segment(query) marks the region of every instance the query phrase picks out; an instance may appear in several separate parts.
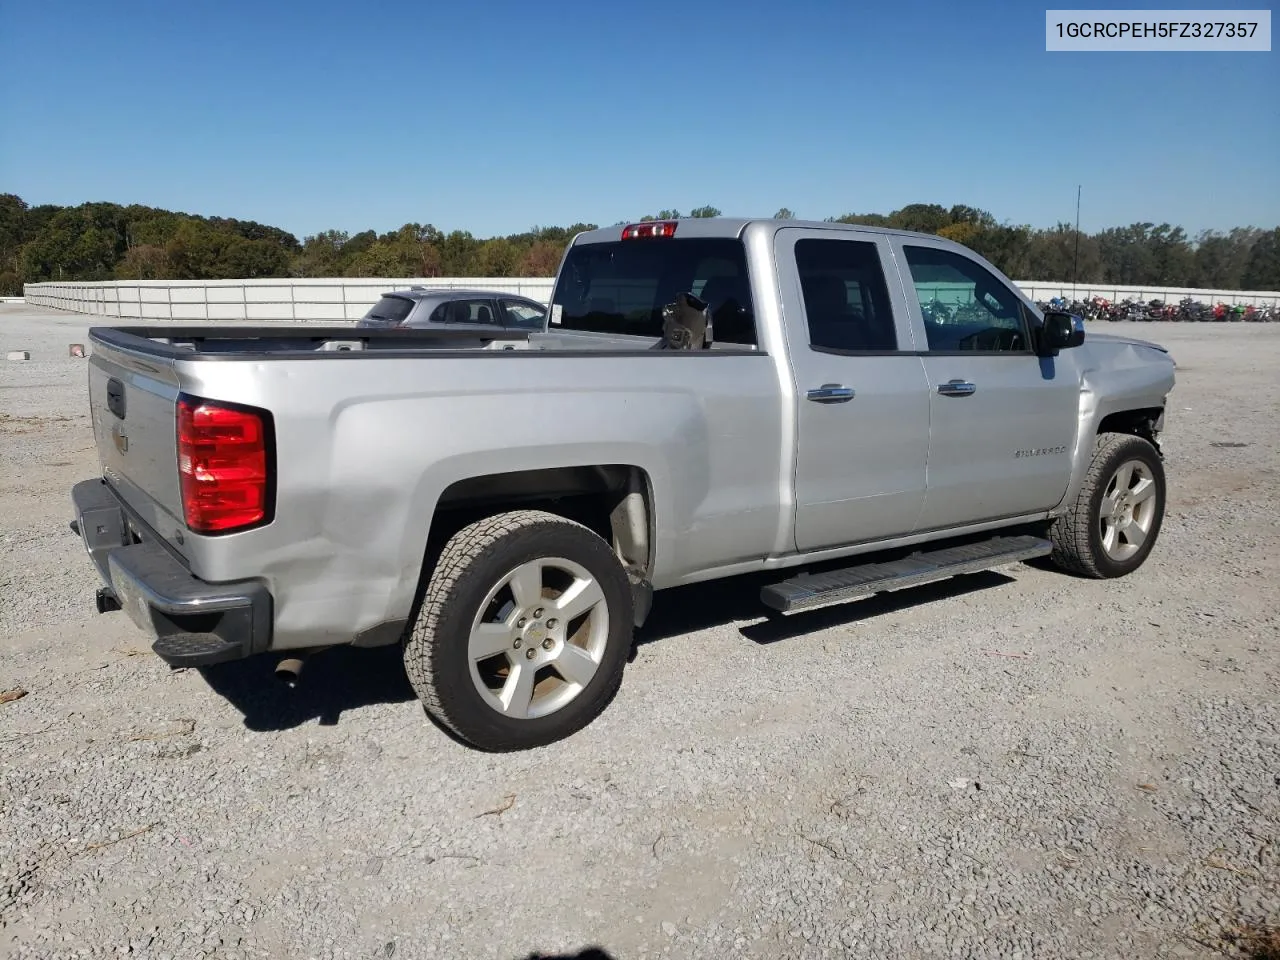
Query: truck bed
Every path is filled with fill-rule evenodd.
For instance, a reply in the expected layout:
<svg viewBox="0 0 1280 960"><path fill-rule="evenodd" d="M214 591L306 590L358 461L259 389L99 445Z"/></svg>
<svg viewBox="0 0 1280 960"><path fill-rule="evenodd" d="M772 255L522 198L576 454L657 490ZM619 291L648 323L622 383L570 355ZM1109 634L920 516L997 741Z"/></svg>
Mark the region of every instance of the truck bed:
<svg viewBox="0 0 1280 960"><path fill-rule="evenodd" d="M237 327L204 325L103 327L92 330L87 392L105 486L142 533L205 583L263 582L273 601L272 649L343 643L403 619L412 605L430 527L438 505L460 502L460 486L522 472L535 476L623 464L653 479L658 588L723 562L739 562L786 548L791 533L777 492L792 468L778 358L750 347L689 351L660 349L653 338L590 332L504 332L499 340L456 331L387 331L338 326ZM269 435L272 519L250 530L211 535L192 530L185 517L178 443L178 407L184 400L228 405L261 413Z"/></svg>

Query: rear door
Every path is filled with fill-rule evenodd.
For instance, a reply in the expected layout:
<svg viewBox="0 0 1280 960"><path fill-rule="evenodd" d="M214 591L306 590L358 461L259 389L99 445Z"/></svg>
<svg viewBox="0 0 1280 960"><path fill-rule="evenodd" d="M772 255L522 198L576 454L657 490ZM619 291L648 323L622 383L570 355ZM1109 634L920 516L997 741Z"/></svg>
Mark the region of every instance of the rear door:
<svg viewBox="0 0 1280 960"><path fill-rule="evenodd" d="M904 240L893 239L918 339L923 342L931 405L931 429L926 498L919 528L934 529L1036 513L1052 508L1063 496L1069 478L1078 419L1079 381L1072 364L1035 356L1030 341L1031 310L1011 286L974 258L941 243L924 238Z"/></svg>
<svg viewBox="0 0 1280 960"><path fill-rule="evenodd" d="M929 394L922 361L915 353L901 285L886 283L886 265L892 263L888 243L880 234L803 228L783 228L776 233L775 250L786 332L797 394L798 447L795 480L796 511L795 542L800 552L906 535L914 529L924 501L929 432Z"/></svg>

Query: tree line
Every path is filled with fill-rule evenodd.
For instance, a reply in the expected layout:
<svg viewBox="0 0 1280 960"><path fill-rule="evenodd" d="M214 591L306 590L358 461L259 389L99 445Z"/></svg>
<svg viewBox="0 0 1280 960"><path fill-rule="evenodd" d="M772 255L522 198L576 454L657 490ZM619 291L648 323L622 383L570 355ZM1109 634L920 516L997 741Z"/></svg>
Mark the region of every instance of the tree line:
<svg viewBox="0 0 1280 960"><path fill-rule="evenodd" d="M76 206L30 205L14 194L0 194L0 295L20 295L23 282L57 280L164 279L227 279L269 277L319 277L552 276L572 235L596 225L579 223L564 227L535 227L523 233L487 238L413 222L389 232L327 230L300 240L289 232L253 221L199 216L143 206L93 202ZM1237 227L1227 231L1204 231L1191 238L1180 226L1143 222L1079 235L1069 223L1043 228L997 222L991 214L976 207L915 203L889 213L844 214L826 221L877 225L942 235L973 248L1014 279L1258 290L1280 290L1280 228ZM680 210L668 209L638 219L681 219ZM720 216L715 207L695 207L687 217ZM788 220L794 215L784 207L775 216Z"/></svg>

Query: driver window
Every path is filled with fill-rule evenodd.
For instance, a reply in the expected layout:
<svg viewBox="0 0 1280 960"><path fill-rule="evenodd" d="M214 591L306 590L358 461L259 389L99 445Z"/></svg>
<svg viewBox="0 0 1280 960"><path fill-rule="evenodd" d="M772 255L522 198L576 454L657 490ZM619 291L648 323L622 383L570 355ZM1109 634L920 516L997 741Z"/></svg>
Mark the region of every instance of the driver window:
<svg viewBox="0 0 1280 960"><path fill-rule="evenodd" d="M1028 352L1029 342L1021 301L1010 289L979 264L966 257L939 248L904 245L903 249L912 277L924 323L929 351L934 352L981 351L986 352Z"/></svg>

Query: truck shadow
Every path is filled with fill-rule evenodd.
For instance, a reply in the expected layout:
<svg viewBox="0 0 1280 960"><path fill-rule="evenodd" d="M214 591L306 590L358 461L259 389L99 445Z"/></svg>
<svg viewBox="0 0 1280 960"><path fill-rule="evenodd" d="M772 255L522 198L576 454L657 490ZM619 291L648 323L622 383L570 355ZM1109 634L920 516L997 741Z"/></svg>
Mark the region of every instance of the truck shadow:
<svg viewBox="0 0 1280 960"><path fill-rule="evenodd" d="M778 575L752 575L671 589L656 596L653 610L645 626L637 633L636 647L662 639L733 622L754 621L738 627L742 636L760 645L768 645L827 628L849 625L889 613L1014 582L1014 577L988 570L813 610L782 616L764 608L758 599L761 587L778 581Z"/></svg>
<svg viewBox="0 0 1280 960"><path fill-rule="evenodd" d="M403 703L416 698L403 667L400 646L393 646L368 649L337 647L318 653L309 659L296 687L289 690L274 677L274 670L280 655L267 654L201 669L202 676L214 691L225 698L243 714L246 728L255 731L277 731L294 728L316 719L322 725L335 725L344 712L384 703Z"/></svg>
<svg viewBox="0 0 1280 960"><path fill-rule="evenodd" d="M416 698L403 667L399 645L369 649L336 647L311 656L296 688L288 689L273 677L278 656L268 654L199 670L211 688L242 712L246 729L259 732L282 731L316 720L322 725L337 725L343 713L379 704L409 702ZM648 622L637 632L630 660L634 660L641 645L696 631L736 623L741 636L757 644L768 645L816 631L857 623L877 616L1010 583L1014 578L992 571L985 571L788 616L772 614L759 604L760 587L777 580L777 574L743 576L668 590L657 595Z"/></svg>

